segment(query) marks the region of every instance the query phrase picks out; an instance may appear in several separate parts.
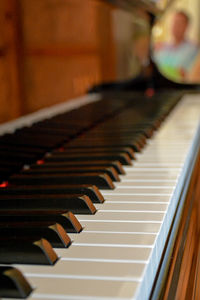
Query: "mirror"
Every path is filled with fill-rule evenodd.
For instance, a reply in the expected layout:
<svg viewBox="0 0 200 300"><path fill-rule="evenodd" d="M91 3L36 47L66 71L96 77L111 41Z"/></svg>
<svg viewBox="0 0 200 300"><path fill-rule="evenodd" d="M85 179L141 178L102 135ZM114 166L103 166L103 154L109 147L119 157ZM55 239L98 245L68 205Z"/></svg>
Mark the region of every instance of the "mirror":
<svg viewBox="0 0 200 300"><path fill-rule="evenodd" d="M132 0L128 2L133 4L132 9L115 9L113 12L113 37L116 53L116 81L123 85L131 88L135 83L134 79L143 74L145 81L149 73L150 78L154 68L151 69L151 74L149 66L151 65L150 56L162 75L174 82L183 83L196 83L200 82L200 57L199 50L200 27L198 13L200 6L199 0L149 0L144 3L154 3L154 8L157 8L155 22L152 21L151 9L137 5L137 0ZM157 85L153 84L157 87L161 86L158 78L154 77L153 80L157 81ZM153 28L150 24L154 23ZM155 67L157 77L158 73ZM138 80L136 86L138 88Z"/></svg>
<svg viewBox="0 0 200 300"><path fill-rule="evenodd" d="M152 58L161 73L167 78L176 82L185 83L196 83L200 82L200 50L199 46L200 36L200 22L199 18L200 4L199 0L175 0L170 7L156 22L152 31Z"/></svg>

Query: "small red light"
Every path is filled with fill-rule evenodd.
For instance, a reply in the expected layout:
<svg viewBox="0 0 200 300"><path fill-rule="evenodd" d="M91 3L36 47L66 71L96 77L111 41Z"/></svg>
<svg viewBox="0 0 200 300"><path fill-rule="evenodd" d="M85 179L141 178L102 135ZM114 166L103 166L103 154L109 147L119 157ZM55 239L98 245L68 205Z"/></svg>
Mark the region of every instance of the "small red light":
<svg viewBox="0 0 200 300"><path fill-rule="evenodd" d="M149 88L145 91L145 95L150 98L155 94L155 90L153 88Z"/></svg>
<svg viewBox="0 0 200 300"><path fill-rule="evenodd" d="M40 165L44 164L44 160L39 160L38 159L37 164Z"/></svg>
<svg viewBox="0 0 200 300"><path fill-rule="evenodd" d="M64 150L64 147L60 147L59 150L59 152L64 152L65 148Z"/></svg>
<svg viewBox="0 0 200 300"><path fill-rule="evenodd" d="M5 181L0 184L0 188L4 188L8 186L8 181Z"/></svg>

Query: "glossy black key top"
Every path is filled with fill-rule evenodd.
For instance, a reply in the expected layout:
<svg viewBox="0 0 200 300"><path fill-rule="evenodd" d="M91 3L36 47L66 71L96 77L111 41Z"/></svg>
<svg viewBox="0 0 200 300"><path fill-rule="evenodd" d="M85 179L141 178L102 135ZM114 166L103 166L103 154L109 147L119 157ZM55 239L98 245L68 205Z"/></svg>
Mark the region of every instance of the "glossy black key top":
<svg viewBox="0 0 200 300"><path fill-rule="evenodd" d="M69 145L70 146L79 147L77 146L82 146L82 144L87 144L87 146L94 147L108 147L117 148L121 147L130 148L134 151L136 152L140 152L142 147L141 146L139 142L135 140L129 140L120 138L116 139L96 139L90 138L92 139L86 139L84 140L80 138L74 140L68 144L65 144L64 147Z"/></svg>
<svg viewBox="0 0 200 300"><path fill-rule="evenodd" d="M34 148L29 147L13 145L10 146L6 144L0 144L0 150L8 151L12 150L11 151L18 153L18 152L23 153L28 153L26 154L30 153L32 154L43 155L44 153L44 149L33 147Z"/></svg>
<svg viewBox="0 0 200 300"><path fill-rule="evenodd" d="M0 150L0 155L1 159L9 161L14 161L14 162L16 161L31 163L37 159L37 155L28 153L23 153L17 152L19 153L15 152L17 153L12 152L12 150L8 151L4 150L6 151Z"/></svg>
<svg viewBox="0 0 200 300"><path fill-rule="evenodd" d="M74 153L72 154L78 153L80 154L85 153L104 153L102 154L108 153L106 154L113 153L124 153L128 154L131 159L134 159L134 151L129 147L107 147L105 146L93 147L82 145L84 146L76 147L72 147L66 146L57 150L55 150L51 153L64 153L62 152L70 153Z"/></svg>
<svg viewBox="0 0 200 300"><path fill-rule="evenodd" d="M146 143L146 139L145 135L138 132L137 133L129 134L125 134L125 133L121 135L120 134L118 131L109 131L111 132L104 131L104 132L100 134L101 133L96 132L92 134L89 133L89 132L85 135L84 139L87 146L87 141L93 140L97 142L100 141L117 141L124 140L132 142L134 141L136 147L136 145L139 145L141 147L143 147Z"/></svg>
<svg viewBox="0 0 200 300"><path fill-rule="evenodd" d="M91 200L92 202L97 203L102 203L104 202L104 198L103 196L97 187L93 185L42 185L44 186L38 185L27 185L25 186L11 186L4 188L0 188L0 197L1 199L1 195L32 195L36 194L45 195L60 195L58 194L67 195L78 195L76 194L84 195L88 196Z"/></svg>
<svg viewBox="0 0 200 300"><path fill-rule="evenodd" d="M126 173L125 172L122 165L119 161L98 160L89 161L91 160L85 160L77 162L73 161L75 162L66 161L68 162L45 162L41 160L41 161L38 162L38 164L34 164L30 166L32 169L35 168L43 168L62 167L79 167L77 166L84 167L96 167L100 166L107 167L113 167L117 172L117 173L122 175Z"/></svg>
<svg viewBox="0 0 200 300"><path fill-rule="evenodd" d="M53 247L65 248L70 246L71 242L70 238L69 237L62 226L59 224L53 224L47 227L44 223L40 222L31 222L24 224L23 224L19 222L13 222L5 224L5 223L0 222L0 241L4 241L8 240L17 239L28 241L38 240L42 238L46 239L50 242Z"/></svg>
<svg viewBox="0 0 200 300"><path fill-rule="evenodd" d="M127 153L104 153L92 153L86 154L88 153L76 154L69 154L64 152L60 152L55 154L56 153L46 155L45 157L45 161L50 162L50 161L59 162L74 161L78 161L91 160L89 161L98 160L103 160L118 161L123 165L132 165L131 159Z"/></svg>
<svg viewBox="0 0 200 300"><path fill-rule="evenodd" d="M13 240L2 241L1 239L0 244L0 264L16 263L17 264L36 264L53 265L58 259L57 255L53 249L51 245L47 240L43 239L31 242L18 239L11 239Z"/></svg>
<svg viewBox="0 0 200 300"><path fill-rule="evenodd" d="M101 172L109 175L112 180L115 181L120 181L118 174L113 167L94 167L96 166L88 167L84 167L78 166L80 167L61 167L43 168L31 169L26 169L21 172L21 174L57 174L65 174L70 175L68 174L84 173L88 173Z"/></svg>
<svg viewBox="0 0 200 300"><path fill-rule="evenodd" d="M110 130L110 127L100 128L100 130L95 130L94 128L95 134L95 136L102 136L104 137L108 135L113 136L120 136L133 138L139 134L145 135L144 136L145 138L149 138L152 136L154 129L150 127L140 125L132 127L134 126L128 127L130 126L111 128ZM88 133L87 136L93 136Z"/></svg>
<svg viewBox="0 0 200 300"><path fill-rule="evenodd" d="M28 297L31 293L33 289L32 288L29 283L19 270L13 267L5 266L0 266L0 297L3 298L18 298L23 299Z"/></svg>
<svg viewBox="0 0 200 300"><path fill-rule="evenodd" d="M2 223L7 224L14 223L18 223L24 226L25 227L33 223L41 223L46 226L53 225L51 224L59 223L64 228L67 233L78 233L82 231L82 227L80 223L73 213L68 211L55 210L51 211L52 210L38 211L29 210L25 211L0 211L0 223L2 227Z"/></svg>
<svg viewBox="0 0 200 300"><path fill-rule="evenodd" d="M111 179L107 174L99 173L93 172L95 173L79 173L70 175L62 174L34 175L26 175L22 174L16 175L11 176L9 180L10 183L28 185L36 185L65 184L75 185L82 184L91 184L95 185L99 188L104 189L114 189L114 185Z"/></svg>
<svg viewBox="0 0 200 300"><path fill-rule="evenodd" d="M0 182L6 178L10 175L13 174L13 170L12 169L5 166L1 167L3 166L0 166L0 179L1 177Z"/></svg>
<svg viewBox="0 0 200 300"><path fill-rule="evenodd" d="M31 137L27 135L26 136L21 134L22 135L17 134L15 135L11 135L3 136L0 140L0 142L4 143L11 146L14 145L25 147L30 146L28 147L35 148L33 147L44 149L51 149L54 147L58 146L58 141L56 142L44 137L44 135L41 139L41 137Z"/></svg>
<svg viewBox="0 0 200 300"><path fill-rule="evenodd" d="M44 122L40 123L33 124L31 128L29 128L28 132L35 132L37 133L39 131L45 134L52 135L52 134L55 135L61 136L65 138L67 137L71 137L75 136L78 131L82 129L80 128L74 128L71 126L66 127L68 128L62 128L59 126L54 126L53 122L51 123L52 122L47 123Z"/></svg>
<svg viewBox="0 0 200 300"><path fill-rule="evenodd" d="M53 136L53 138L56 137L56 138L59 137L62 141L63 139L65 140L69 137L67 136L72 136L72 134L70 134L70 130L59 129L54 128L56 129L49 128L51 129L46 128L42 128L42 126L41 126L37 128L34 126L33 126L29 128L25 128L21 129L21 133L20 131L17 131L17 133L26 134L36 136L40 136L44 135L45 137L49 137L49 138Z"/></svg>
<svg viewBox="0 0 200 300"><path fill-rule="evenodd" d="M59 210L67 210L71 211L76 214L94 214L96 211L96 209L89 197L81 195L40 195L34 194L36 195L1 195L0 200L0 210L2 211L7 210L5 211L12 210L30 210L28 209L37 210L45 210L47 209L52 211L56 209Z"/></svg>

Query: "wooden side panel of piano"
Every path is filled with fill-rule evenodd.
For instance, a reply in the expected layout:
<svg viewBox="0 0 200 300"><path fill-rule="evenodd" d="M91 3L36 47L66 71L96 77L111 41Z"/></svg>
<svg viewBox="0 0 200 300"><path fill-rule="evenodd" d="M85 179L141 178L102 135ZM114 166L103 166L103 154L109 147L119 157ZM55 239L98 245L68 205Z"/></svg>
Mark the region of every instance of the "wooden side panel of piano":
<svg viewBox="0 0 200 300"><path fill-rule="evenodd" d="M0 18L1 25L0 48L0 88L1 92L0 113L0 123L34 111L43 107L49 106L84 94L89 87L104 80L113 80L115 77L115 61L114 48L111 31L111 6L106 4L88 0L87 1L75 0L45 0L41 1L29 0L2 0L0 4L1 15Z"/></svg>

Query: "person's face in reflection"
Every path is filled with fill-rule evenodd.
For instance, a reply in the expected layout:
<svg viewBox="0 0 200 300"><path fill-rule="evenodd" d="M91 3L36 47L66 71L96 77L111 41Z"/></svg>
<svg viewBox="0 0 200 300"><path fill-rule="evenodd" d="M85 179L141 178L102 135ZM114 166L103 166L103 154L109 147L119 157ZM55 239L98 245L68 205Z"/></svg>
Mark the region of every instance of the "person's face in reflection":
<svg viewBox="0 0 200 300"><path fill-rule="evenodd" d="M142 35L142 36L138 38L134 45L134 50L136 58L137 57L141 64L145 63L145 62L149 57L149 45L150 41L149 40L149 36L147 35Z"/></svg>
<svg viewBox="0 0 200 300"><path fill-rule="evenodd" d="M172 34L174 43L177 44L181 43L185 38L186 32L188 28L189 24L189 20L187 16L183 13L179 12L180 13L176 13L174 16L171 29Z"/></svg>

